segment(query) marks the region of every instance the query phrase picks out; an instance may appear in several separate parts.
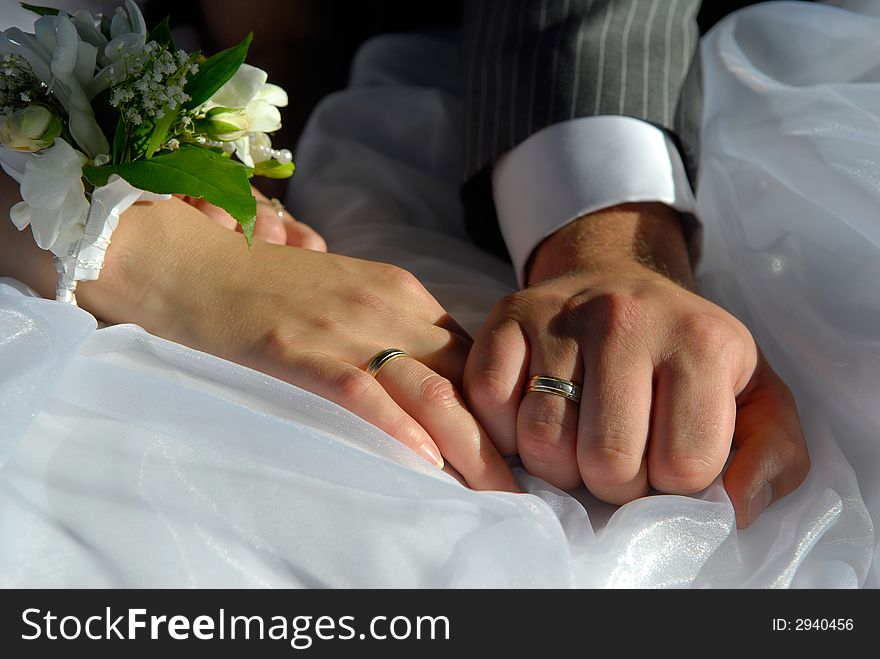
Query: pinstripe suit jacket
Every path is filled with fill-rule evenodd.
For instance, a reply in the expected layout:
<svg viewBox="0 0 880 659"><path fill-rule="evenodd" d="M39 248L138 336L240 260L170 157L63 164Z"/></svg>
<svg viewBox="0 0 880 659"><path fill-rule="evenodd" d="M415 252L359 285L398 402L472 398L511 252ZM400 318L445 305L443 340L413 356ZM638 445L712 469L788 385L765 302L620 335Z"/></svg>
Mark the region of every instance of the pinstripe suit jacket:
<svg viewBox="0 0 880 659"><path fill-rule="evenodd" d="M594 115L625 115L638 118L666 129L677 138L687 167L693 173L697 159L700 110L699 58L695 58L700 32L697 19L702 0L466 0L464 4L464 38L466 65L466 182L462 189L468 227L479 244L499 254L506 254L491 201L490 166L498 157L544 127L559 122ZM713 9L722 14L750 2L713 0Z"/></svg>

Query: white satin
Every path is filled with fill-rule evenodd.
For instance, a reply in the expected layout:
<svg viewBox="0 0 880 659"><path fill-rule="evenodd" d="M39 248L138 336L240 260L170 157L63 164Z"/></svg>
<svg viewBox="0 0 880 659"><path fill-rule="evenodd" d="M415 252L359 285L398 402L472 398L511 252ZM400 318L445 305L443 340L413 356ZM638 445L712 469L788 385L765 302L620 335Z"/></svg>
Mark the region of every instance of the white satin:
<svg viewBox="0 0 880 659"><path fill-rule="evenodd" d="M36 586L420 586L853 587L878 583L872 518L877 519L878 430L876 363L876 286L866 287L878 262L866 200L878 193L867 162L858 172L838 165L861 158L880 131L868 125L870 80L825 92L819 105L799 103L798 89L760 73L796 48L797 66L810 67L820 48L799 37L799 30L846 34L847 45L880 66L866 18L818 13L808 25L768 6L735 15L713 33L705 58L712 77L708 122L716 137L707 141L699 202L711 241L704 281L707 290L749 313L771 360L795 385L814 465L799 492L774 506L750 529L737 533L730 504L718 483L697 497L654 496L614 509L580 491L570 496L518 471L528 495L471 492L359 419L318 397L245 368L152 337L129 325L96 330L93 318L78 309L28 297L8 285L0 289L0 461L9 456L0 473L0 584ZM513 270L469 245L456 196L462 155L457 46L444 40L397 36L369 43L355 63L352 88L328 99L316 110L297 152L298 171L287 203L299 217L316 225L335 251L398 263L417 273L454 316L473 331L498 297L516 286ZM743 61L742 23L781 20L789 38L761 44ZM829 270L839 263L852 285L826 285ZM749 267L733 275L723 257L726 249ZM809 144L792 160L785 140ZM767 168L780 157L786 167Z"/></svg>

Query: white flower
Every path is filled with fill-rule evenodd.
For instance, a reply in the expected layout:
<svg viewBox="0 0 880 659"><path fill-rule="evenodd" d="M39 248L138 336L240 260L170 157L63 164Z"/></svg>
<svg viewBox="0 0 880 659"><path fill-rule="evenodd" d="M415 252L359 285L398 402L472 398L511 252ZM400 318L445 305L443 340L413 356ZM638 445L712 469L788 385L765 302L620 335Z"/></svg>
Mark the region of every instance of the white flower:
<svg viewBox="0 0 880 659"><path fill-rule="evenodd" d="M200 112L206 112L216 107L233 108L241 109L247 119L249 133L271 133L281 128L281 117L278 108L288 105L288 96L280 86L266 83L268 76L265 71L247 64L242 64L233 76L200 108ZM248 135L245 135L234 141L235 153L242 162L250 167L254 167Z"/></svg>
<svg viewBox="0 0 880 659"><path fill-rule="evenodd" d="M270 137L264 133L254 133L249 136L249 155L253 163L260 163L272 159L273 151Z"/></svg>
<svg viewBox="0 0 880 659"><path fill-rule="evenodd" d="M135 55L140 53L144 48L146 42L147 30L143 16L136 3L131 0L125 0L125 9L118 7L112 19L110 29L111 39L105 48L104 55L111 62L115 62L121 59L126 55Z"/></svg>
<svg viewBox="0 0 880 659"><path fill-rule="evenodd" d="M203 125L209 137L213 139L225 142L233 142L244 137L250 127L249 119L244 111L220 107L215 107L208 112Z"/></svg>
<svg viewBox="0 0 880 659"><path fill-rule="evenodd" d="M0 38L0 55L16 53L24 57L37 77L49 87L68 112L70 133L79 146L91 157L109 152L109 145L95 118L86 89L95 77L97 47L80 39L77 29L67 14L61 13L55 16L42 16L35 23L35 34L28 34L16 28L7 29Z"/></svg>
<svg viewBox="0 0 880 659"><path fill-rule="evenodd" d="M10 211L11 219L20 231L30 225L35 241L40 248L50 250L57 256L65 256L76 241L82 237L90 206L86 200L82 178L82 168L87 158L59 137L52 147L30 157L26 165L20 188L23 201L14 205Z"/></svg>
<svg viewBox="0 0 880 659"><path fill-rule="evenodd" d="M40 105L31 105L20 109L9 115L0 117L0 142L4 146L13 150L34 152L49 147L61 133L62 127L61 119L44 106Z"/></svg>

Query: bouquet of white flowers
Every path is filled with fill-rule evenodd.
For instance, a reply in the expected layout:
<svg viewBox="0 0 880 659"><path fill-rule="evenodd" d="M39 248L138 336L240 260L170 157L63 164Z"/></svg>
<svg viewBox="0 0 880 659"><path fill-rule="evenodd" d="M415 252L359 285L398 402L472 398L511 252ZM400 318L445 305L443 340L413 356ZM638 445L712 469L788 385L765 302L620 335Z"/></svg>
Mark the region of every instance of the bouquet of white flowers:
<svg viewBox="0 0 880 659"><path fill-rule="evenodd" d="M290 151L273 149L269 135L281 127L279 108L287 105L287 95L282 88L267 83L267 73L244 63L252 35L236 46L208 58L175 49L167 19L148 32L140 9L129 0L110 17L79 11L69 14L52 8L21 4L38 15L32 34L11 27L0 34L0 166L20 183L22 200L11 209L11 219L20 230L30 225L37 245L54 253L59 274L58 299L75 304L76 281L97 279L111 235L123 211L136 201L178 193L203 199L224 209L241 224L248 244L252 238L257 206L248 181L255 174L276 178L291 177L294 167Z"/></svg>

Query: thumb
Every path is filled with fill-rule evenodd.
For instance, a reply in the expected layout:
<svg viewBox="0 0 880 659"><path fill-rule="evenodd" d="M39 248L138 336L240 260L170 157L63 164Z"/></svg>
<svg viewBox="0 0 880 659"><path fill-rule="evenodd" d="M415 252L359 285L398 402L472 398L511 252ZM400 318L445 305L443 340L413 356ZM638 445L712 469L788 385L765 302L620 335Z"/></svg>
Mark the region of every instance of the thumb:
<svg viewBox="0 0 880 659"><path fill-rule="evenodd" d="M790 390L759 353L757 367L749 384L737 400L738 409L733 440L734 454L723 478L725 487L734 507L738 528L746 528L770 505L796 490L806 478L810 467L810 458L799 419L795 400Z"/></svg>

